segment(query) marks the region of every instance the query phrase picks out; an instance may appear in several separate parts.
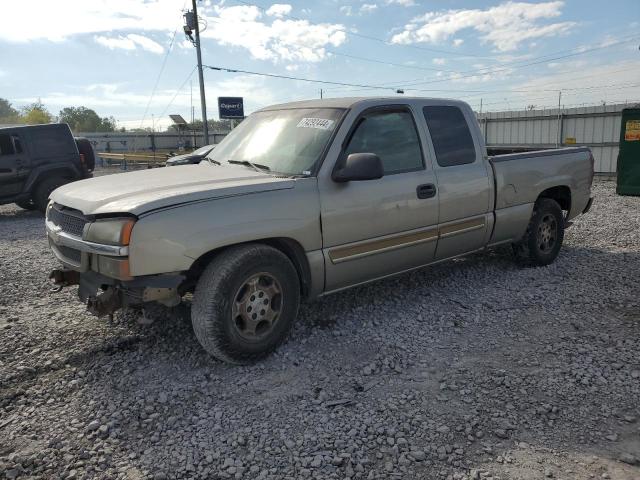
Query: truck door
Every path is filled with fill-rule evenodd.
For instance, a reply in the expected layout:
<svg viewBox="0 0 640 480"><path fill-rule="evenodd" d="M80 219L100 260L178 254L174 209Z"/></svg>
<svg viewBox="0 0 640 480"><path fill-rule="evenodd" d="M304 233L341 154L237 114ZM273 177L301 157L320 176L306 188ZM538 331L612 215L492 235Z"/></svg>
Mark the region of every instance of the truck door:
<svg viewBox="0 0 640 480"><path fill-rule="evenodd" d="M22 144L18 135L6 134L2 133L0 136L0 198L15 195L22 191L22 186L26 178L26 167Z"/></svg>
<svg viewBox="0 0 640 480"><path fill-rule="evenodd" d="M475 122L476 118L467 118L472 112L465 113L457 105L433 105L423 107L423 112L430 135L435 157L434 168L438 180L439 196L439 236L436 259L442 259L473 251L483 247L487 230L491 224L491 184L480 143L474 141L468 122Z"/></svg>
<svg viewBox="0 0 640 480"><path fill-rule="evenodd" d="M373 153L379 156L384 166L384 175L381 179L340 183L333 182L327 172L319 180L323 242L326 278L325 289L330 291L426 264L433 260L437 240L438 198L434 173L423 152L423 134L418 131L412 111L406 106L387 106L365 110L355 121L354 125L344 142L336 162L352 153Z"/></svg>

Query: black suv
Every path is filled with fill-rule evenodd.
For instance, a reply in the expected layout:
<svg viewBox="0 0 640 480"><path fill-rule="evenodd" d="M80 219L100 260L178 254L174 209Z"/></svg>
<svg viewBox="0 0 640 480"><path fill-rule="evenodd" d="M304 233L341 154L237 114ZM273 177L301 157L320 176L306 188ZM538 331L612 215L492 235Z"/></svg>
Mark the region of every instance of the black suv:
<svg viewBox="0 0 640 480"><path fill-rule="evenodd" d="M0 204L15 203L26 209L37 209L44 212L51 192L62 185L77 180L91 177L95 162L94 152L90 142L83 138L74 138L68 124L46 124L42 125L5 127L0 129Z"/></svg>

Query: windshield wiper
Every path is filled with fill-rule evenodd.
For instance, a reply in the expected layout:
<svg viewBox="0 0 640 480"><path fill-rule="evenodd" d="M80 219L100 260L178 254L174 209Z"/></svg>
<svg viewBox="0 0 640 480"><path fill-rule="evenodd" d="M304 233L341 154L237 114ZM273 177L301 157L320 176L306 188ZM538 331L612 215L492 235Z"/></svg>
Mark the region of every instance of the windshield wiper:
<svg viewBox="0 0 640 480"><path fill-rule="evenodd" d="M251 167L258 172L270 171L271 170L268 166L256 163L251 162L247 160L241 160L243 161L235 160L230 159L232 160L227 160L228 163L233 164L237 164Z"/></svg>
<svg viewBox="0 0 640 480"><path fill-rule="evenodd" d="M220 165L222 164L218 161L208 157L205 157L208 162L218 165Z"/></svg>

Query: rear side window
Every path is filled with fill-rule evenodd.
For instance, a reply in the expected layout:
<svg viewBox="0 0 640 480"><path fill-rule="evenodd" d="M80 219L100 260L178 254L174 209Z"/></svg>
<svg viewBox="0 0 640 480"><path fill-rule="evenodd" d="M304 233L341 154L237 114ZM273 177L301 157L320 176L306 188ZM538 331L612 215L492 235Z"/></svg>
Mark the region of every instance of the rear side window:
<svg viewBox="0 0 640 480"><path fill-rule="evenodd" d="M472 137L466 120L461 110L454 106L428 106L423 108L423 112L433 143L438 164L445 167L473 163L477 157Z"/></svg>
<svg viewBox="0 0 640 480"><path fill-rule="evenodd" d="M34 151L34 156L40 157L45 156L49 157L77 153L77 148L74 140L68 129L62 126L58 128L42 128L32 132L31 136L30 151Z"/></svg>
<svg viewBox="0 0 640 480"><path fill-rule="evenodd" d="M0 155L11 155L16 153L14 147L11 135L0 135Z"/></svg>
<svg viewBox="0 0 640 480"><path fill-rule="evenodd" d="M407 111L383 111L369 114L362 117L358 126L353 134L345 151L346 156L353 153L373 153L379 156L383 164L385 174L391 174L423 169L422 153L419 139L411 113Z"/></svg>

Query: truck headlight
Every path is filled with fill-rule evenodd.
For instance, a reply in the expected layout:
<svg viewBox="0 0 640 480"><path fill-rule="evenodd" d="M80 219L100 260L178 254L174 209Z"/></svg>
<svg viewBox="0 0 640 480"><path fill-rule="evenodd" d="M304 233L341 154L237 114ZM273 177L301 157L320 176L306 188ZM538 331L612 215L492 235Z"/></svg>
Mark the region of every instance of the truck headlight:
<svg viewBox="0 0 640 480"><path fill-rule="evenodd" d="M135 223L135 219L131 218L121 218L119 219L104 219L95 221L89 225L84 236L84 240L101 244L125 246L129 244L133 227Z"/></svg>

